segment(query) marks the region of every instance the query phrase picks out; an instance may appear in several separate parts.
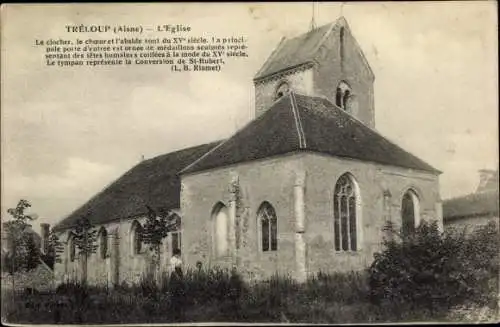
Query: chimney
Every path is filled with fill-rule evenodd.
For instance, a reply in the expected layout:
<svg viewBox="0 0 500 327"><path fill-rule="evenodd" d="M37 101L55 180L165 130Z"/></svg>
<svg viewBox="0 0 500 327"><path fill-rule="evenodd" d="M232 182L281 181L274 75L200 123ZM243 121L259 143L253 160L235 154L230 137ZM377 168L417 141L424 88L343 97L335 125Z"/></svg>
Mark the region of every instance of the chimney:
<svg viewBox="0 0 500 327"><path fill-rule="evenodd" d="M48 250L49 235L50 225L50 224L45 223L41 223L40 225L41 229L41 249L44 254L47 254Z"/></svg>

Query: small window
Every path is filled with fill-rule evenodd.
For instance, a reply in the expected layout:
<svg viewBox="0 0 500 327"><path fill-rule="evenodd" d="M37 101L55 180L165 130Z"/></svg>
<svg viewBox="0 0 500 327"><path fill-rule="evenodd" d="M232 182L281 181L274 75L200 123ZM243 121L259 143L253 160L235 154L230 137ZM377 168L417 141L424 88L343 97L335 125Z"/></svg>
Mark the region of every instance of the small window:
<svg viewBox="0 0 500 327"><path fill-rule="evenodd" d="M345 81L341 81L336 89L335 100L336 105L342 109L347 110L349 109L348 103L350 98L352 94L352 91L350 87Z"/></svg>
<svg viewBox="0 0 500 327"><path fill-rule="evenodd" d="M263 252L272 251L277 251L277 218L276 213L274 209L268 202L264 202L260 207L258 213L258 221L260 222L261 240L261 248Z"/></svg>
<svg viewBox="0 0 500 327"><path fill-rule="evenodd" d="M76 247L73 236L71 236L69 240L69 258L70 262L74 262L75 261Z"/></svg>
<svg viewBox="0 0 500 327"><path fill-rule="evenodd" d="M342 106L345 110L348 110L349 108L348 102L350 98L350 92L349 90L345 90L343 97Z"/></svg>
<svg viewBox="0 0 500 327"><path fill-rule="evenodd" d="M340 57L342 61L345 56L344 49L344 27L341 27L340 32Z"/></svg>
<svg viewBox="0 0 500 327"><path fill-rule="evenodd" d="M101 228L100 232L99 233L99 252L101 259L105 259L107 257L108 253L108 236L107 232L105 228Z"/></svg>
<svg viewBox="0 0 500 327"><path fill-rule="evenodd" d="M179 231L175 231L177 232L172 232L172 247L171 251L172 251L171 255L173 256L174 254L174 250L177 249L181 249L181 232Z"/></svg>
<svg viewBox="0 0 500 327"><path fill-rule="evenodd" d="M342 90L338 87L336 91L336 105L341 108L342 108Z"/></svg>
<svg viewBox="0 0 500 327"><path fill-rule="evenodd" d="M286 82L282 82L278 87L276 90L275 96L275 100L276 100L287 94L289 91L289 84Z"/></svg>
<svg viewBox="0 0 500 327"><path fill-rule="evenodd" d="M142 239L143 229L140 223L136 221L134 221L132 225L131 234L132 253L135 255L142 253L142 243L143 243Z"/></svg>

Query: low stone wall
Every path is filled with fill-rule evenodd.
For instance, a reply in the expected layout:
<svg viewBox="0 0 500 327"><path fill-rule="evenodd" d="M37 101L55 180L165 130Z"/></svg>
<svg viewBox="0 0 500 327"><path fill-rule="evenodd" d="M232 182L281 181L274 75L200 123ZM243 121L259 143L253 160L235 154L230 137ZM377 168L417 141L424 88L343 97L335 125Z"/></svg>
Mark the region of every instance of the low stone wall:
<svg viewBox="0 0 500 327"><path fill-rule="evenodd" d="M54 289L54 275L52 270L45 264L41 263L34 269L28 272L19 272L12 276L3 272L1 277L2 281L2 288L5 289L12 290L13 286L12 279L14 276L14 286L16 291L25 290L23 289L30 288L35 289L40 292L48 291Z"/></svg>

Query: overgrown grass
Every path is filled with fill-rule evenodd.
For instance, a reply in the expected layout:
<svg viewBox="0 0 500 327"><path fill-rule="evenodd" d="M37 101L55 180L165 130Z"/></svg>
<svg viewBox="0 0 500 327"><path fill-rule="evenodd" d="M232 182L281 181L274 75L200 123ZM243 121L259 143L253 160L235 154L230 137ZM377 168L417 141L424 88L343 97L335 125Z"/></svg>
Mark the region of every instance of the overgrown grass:
<svg viewBox="0 0 500 327"><path fill-rule="evenodd" d="M423 227L411 245L408 240L403 243L388 243L383 253L377 255L374 265L366 271L342 273L319 273L311 277L304 283L298 283L288 276L273 275L268 279L249 285L234 271L215 269L186 270L181 287L164 274L158 283L152 276L145 276L135 285L120 285L113 288L89 286L74 282L63 283L52 294L3 294L2 313L4 320L15 323L108 323L167 323L181 320L187 322L280 322L303 323L352 323L462 320L464 315L450 315L451 305L489 307L494 316L498 314L498 233L492 225L465 239L460 236L439 236L433 228ZM182 306L182 315L174 315L176 304ZM417 300L425 297L432 302L432 307ZM462 288L457 294L456 279ZM426 272L427 280L422 281L422 272ZM467 293L480 296L457 296ZM445 290L450 297L441 296Z"/></svg>
<svg viewBox="0 0 500 327"><path fill-rule="evenodd" d="M204 321L210 322L223 321L321 323L350 323L404 321L413 320L418 321L434 319L429 312L374 304L369 301L368 277L365 272L337 273L333 274L319 273L302 284L297 283L291 277L274 275L268 279L251 285L243 282L237 274L221 269L197 271L191 270L187 271L184 280L183 321L191 322ZM177 320L172 313L172 285L166 275L159 284L146 275L137 285L123 285L110 289L85 285L75 282L71 282L60 285L55 293L47 294L4 294L4 319L9 322L24 323L166 323Z"/></svg>

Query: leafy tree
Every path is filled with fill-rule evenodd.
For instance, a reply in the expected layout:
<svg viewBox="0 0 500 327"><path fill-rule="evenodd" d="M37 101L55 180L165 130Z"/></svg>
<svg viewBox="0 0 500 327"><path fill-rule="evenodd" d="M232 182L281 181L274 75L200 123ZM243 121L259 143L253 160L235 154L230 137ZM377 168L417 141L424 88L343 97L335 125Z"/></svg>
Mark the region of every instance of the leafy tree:
<svg viewBox="0 0 500 327"><path fill-rule="evenodd" d="M157 273L159 270L161 259L161 248L165 237L167 237L168 233L177 230L180 225L180 220L178 216L170 210L160 209L156 211L149 206L146 206L148 211L147 215L147 219L142 230L142 239L145 244L149 245L150 250L153 252L153 264Z"/></svg>
<svg viewBox="0 0 500 327"><path fill-rule="evenodd" d="M40 258L41 252L39 246L35 242L33 236L26 233L23 237L23 241L25 249L24 250L23 268L28 271L29 271L37 267L40 263Z"/></svg>
<svg viewBox="0 0 500 327"><path fill-rule="evenodd" d="M15 286L14 275L17 271L33 269L38 264L39 256L39 250L34 241L33 236L29 229L31 226L30 222L37 218L34 214L27 214L26 211L32 206L27 200L21 199L15 208L10 208L6 211L12 218L12 220L7 221L3 228L6 228L7 240L7 256L4 260L8 266L7 270L12 276L13 289Z"/></svg>
<svg viewBox="0 0 500 327"><path fill-rule="evenodd" d="M483 227L477 230L471 235L464 232L460 233L441 233L436 222L430 223L423 221L413 234L407 235L398 232L391 226L386 227L392 234L390 238L384 240L384 250L374 255L375 259L369 269L369 280L371 297L373 301L380 304L389 305L402 314L407 309L423 309L433 314L442 313L457 305L473 303L486 304L495 301L498 290L498 273L499 245L498 230L494 224Z"/></svg>
<svg viewBox="0 0 500 327"><path fill-rule="evenodd" d="M59 239L58 235L53 231L55 230L51 230L49 234L47 252L44 256L43 254L43 259L47 264L50 268L54 269L55 262L56 263L60 263L62 262L61 258L61 254L64 252L64 248L63 244Z"/></svg>
<svg viewBox="0 0 500 327"><path fill-rule="evenodd" d="M83 216L78 220L75 228L73 232L73 241L78 252L79 257L82 261L82 282L86 283L87 279L87 275L88 269L87 265L88 257L97 251L97 232L94 228L87 216Z"/></svg>

